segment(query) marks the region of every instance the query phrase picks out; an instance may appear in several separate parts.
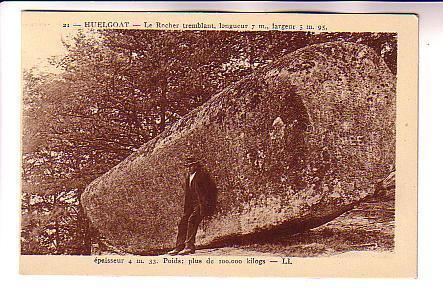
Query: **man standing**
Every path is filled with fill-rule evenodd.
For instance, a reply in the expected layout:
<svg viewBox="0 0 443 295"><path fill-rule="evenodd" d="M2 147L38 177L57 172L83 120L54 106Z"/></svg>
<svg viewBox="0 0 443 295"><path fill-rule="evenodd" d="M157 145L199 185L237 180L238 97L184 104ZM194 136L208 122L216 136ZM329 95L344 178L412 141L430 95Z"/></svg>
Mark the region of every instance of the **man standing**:
<svg viewBox="0 0 443 295"><path fill-rule="evenodd" d="M213 212L215 205L216 188L209 175L201 166L197 160L193 157L186 158L185 166L189 169L185 179L184 187L185 195L184 214L181 219L178 228L178 234L175 248L167 253L171 255L186 255L195 253L195 238L198 227L202 219Z"/></svg>

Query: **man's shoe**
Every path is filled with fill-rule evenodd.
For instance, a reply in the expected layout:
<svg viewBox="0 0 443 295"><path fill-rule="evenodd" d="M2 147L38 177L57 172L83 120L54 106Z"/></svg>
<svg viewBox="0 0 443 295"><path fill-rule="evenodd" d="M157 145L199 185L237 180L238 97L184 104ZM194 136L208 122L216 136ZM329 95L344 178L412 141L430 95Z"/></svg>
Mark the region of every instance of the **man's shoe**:
<svg viewBox="0 0 443 295"><path fill-rule="evenodd" d="M166 253L169 255L175 255L179 254L182 250L176 249L174 249Z"/></svg>
<svg viewBox="0 0 443 295"><path fill-rule="evenodd" d="M179 255L187 255L195 253L195 249L191 248L186 248L184 249L177 254Z"/></svg>

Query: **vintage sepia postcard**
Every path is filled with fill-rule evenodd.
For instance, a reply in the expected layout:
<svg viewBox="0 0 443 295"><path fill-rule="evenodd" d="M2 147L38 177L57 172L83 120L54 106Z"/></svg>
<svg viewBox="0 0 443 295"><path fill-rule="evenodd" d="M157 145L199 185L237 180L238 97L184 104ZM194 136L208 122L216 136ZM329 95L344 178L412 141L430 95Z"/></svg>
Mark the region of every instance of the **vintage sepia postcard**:
<svg viewBox="0 0 443 295"><path fill-rule="evenodd" d="M415 15L397 14L193 13L22 11L22 180L20 246L20 273L27 274L226 276L374 277L416 277L417 247L417 136L418 20Z"/></svg>

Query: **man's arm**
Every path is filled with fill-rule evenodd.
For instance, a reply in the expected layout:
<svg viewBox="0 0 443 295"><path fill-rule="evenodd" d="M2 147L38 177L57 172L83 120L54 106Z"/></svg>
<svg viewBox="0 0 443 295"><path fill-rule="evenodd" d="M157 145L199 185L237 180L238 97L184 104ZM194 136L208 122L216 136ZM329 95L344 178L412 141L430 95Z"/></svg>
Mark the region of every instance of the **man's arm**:
<svg viewBox="0 0 443 295"><path fill-rule="evenodd" d="M207 212L206 204L207 190L205 180L203 175L198 176L198 172L195 178L195 182L196 181L195 185L195 189L199 203L200 213L203 216L205 216Z"/></svg>

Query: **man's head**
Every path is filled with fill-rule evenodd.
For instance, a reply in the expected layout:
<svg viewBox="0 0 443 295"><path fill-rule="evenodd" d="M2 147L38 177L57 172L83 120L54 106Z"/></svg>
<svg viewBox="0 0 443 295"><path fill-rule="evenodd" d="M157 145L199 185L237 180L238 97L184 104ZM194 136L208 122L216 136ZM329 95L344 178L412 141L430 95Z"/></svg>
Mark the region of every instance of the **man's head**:
<svg viewBox="0 0 443 295"><path fill-rule="evenodd" d="M190 156L185 159L185 167L187 167L189 172L192 173L196 171L199 166L199 162L192 156Z"/></svg>

